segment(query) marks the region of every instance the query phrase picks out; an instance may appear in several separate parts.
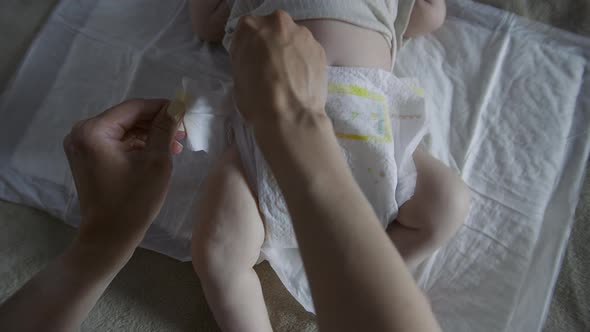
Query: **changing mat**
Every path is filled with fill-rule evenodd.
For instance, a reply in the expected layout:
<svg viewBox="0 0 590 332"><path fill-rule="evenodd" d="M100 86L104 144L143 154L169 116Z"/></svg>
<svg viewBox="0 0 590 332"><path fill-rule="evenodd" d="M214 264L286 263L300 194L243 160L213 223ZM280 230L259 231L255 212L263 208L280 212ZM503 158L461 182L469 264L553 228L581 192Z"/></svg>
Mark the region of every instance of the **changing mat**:
<svg viewBox="0 0 590 332"><path fill-rule="evenodd" d="M399 52L396 70L399 77L418 77L428 93L427 106L431 115L431 135L424 141L432 154L460 172L472 191L472 206L468 219L455 238L428 261L416 277L427 293L437 317L446 331L535 331L540 329L571 225L590 146L588 131L590 120L590 77L589 72L590 42L586 39L522 19L508 13L466 1L449 1L449 17L443 28L432 36L412 40ZM71 176L61 146L61 140L75 121L93 115L122 100L133 97L171 97L184 75L203 82L211 80L229 81L229 62L223 50L198 42L192 35L185 1L132 0L126 1L107 0L87 1L63 0L33 44L9 88L2 93L0 105L0 198L41 208L75 226L79 221L79 210ZM190 232L195 219L192 211L199 194L199 186L211 163L207 153L185 153L176 157L170 195L144 242L144 246L182 260L188 260Z"/></svg>

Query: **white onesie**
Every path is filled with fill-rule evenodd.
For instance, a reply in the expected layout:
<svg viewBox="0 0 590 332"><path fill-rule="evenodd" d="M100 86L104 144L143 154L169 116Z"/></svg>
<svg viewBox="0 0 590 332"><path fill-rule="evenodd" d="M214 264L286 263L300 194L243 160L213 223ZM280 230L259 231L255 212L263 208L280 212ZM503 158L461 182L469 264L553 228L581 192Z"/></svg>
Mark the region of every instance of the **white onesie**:
<svg viewBox="0 0 590 332"><path fill-rule="evenodd" d="M399 207L413 195L416 182L416 172L412 155L425 133L426 127L426 115L424 111L424 93L415 80L398 78L389 71L355 67L327 67L328 93L326 112L332 121L335 133L354 177L370 203L384 228L396 218ZM227 143L226 129L231 127L250 183L257 195L261 213L266 225L266 236L261 255L261 259L267 259L288 290L309 311L314 311L310 292L287 207L280 190L255 142L253 134L233 107L231 83L200 82L184 79L183 84L187 107L184 124L187 132L188 148L192 150L206 150L213 158L224 149ZM291 0L259 0L237 1L230 0L231 15L226 28L227 34L224 43L229 46L232 30L240 16L247 13L267 14L278 8L284 9L296 19L335 18L350 22L349 17L359 17L353 24L373 29L390 38L392 47L396 47L398 35L393 28L397 1L381 1L333 0L329 1ZM309 10L316 5L320 10ZM402 23L404 32L407 20Z"/></svg>
<svg viewBox="0 0 590 332"><path fill-rule="evenodd" d="M231 12L226 25L223 43L228 51L236 27L240 18L245 15L252 15L261 16L268 15L278 9L285 10L294 20L323 19L329 19L343 21L360 27L378 32L386 39L392 49L396 49L400 47L414 4L414 0L227 0Z"/></svg>

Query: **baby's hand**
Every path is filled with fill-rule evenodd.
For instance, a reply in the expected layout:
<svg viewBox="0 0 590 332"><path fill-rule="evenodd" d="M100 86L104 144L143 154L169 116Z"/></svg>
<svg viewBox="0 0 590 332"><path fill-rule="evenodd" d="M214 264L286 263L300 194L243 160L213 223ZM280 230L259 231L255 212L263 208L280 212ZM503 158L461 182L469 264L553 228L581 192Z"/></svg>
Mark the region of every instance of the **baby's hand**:
<svg viewBox="0 0 590 332"><path fill-rule="evenodd" d="M435 31L441 27L444 22L446 15L446 0L417 0L414 5L407 28L405 32L405 37L419 37L417 36L428 34Z"/></svg>
<svg viewBox="0 0 590 332"><path fill-rule="evenodd" d="M240 112L249 123L256 127L266 123L272 123L278 119L293 119L303 112L324 112L327 94L326 61L324 50L307 28L297 25L285 11L277 11L270 15L263 17L246 16L241 19L235 32L230 51L235 85L235 102Z"/></svg>

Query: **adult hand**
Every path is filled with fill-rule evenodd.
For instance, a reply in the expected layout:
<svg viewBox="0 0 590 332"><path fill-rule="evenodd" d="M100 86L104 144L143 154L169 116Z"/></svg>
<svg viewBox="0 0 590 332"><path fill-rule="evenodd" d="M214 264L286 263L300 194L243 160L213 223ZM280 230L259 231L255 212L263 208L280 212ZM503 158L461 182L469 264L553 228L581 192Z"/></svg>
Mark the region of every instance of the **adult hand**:
<svg viewBox="0 0 590 332"><path fill-rule="evenodd" d="M184 108L175 102L168 108L166 100L141 100L137 99L122 103L93 118L79 122L64 140L64 148L67 155L79 195L82 219L78 236L62 255L40 272L0 306L0 329L14 331L66 331L78 329L81 323L106 288L128 260L150 224L158 213L165 198L172 167L171 154L182 152L182 145L175 140L183 138L184 133L177 133L178 123Z"/></svg>
<svg viewBox="0 0 590 332"><path fill-rule="evenodd" d="M78 192L82 217L78 242L86 244L97 244L102 248L111 248L118 252L135 249L160 210L166 195L172 168L171 155L182 151L182 145L176 140L184 138L184 132L178 132L179 116L169 115L166 106L167 100L137 100L127 101L108 110L95 117L77 123L64 140L64 147Z"/></svg>
<svg viewBox="0 0 590 332"><path fill-rule="evenodd" d="M289 15L283 11L277 11L271 15L263 17L245 16L241 18L233 38L230 53L233 71L235 99L241 113L247 121L256 126L276 117L294 118L301 112L318 112L323 114L327 95L326 62L324 50L307 28L295 24Z"/></svg>

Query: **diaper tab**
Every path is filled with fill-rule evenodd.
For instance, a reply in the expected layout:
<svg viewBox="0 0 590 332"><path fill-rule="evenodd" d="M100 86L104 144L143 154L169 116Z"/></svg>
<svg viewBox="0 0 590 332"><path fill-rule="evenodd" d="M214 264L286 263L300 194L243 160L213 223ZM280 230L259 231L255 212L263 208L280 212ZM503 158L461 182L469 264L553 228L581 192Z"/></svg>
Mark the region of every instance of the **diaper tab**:
<svg viewBox="0 0 590 332"><path fill-rule="evenodd" d="M205 151L210 157L215 158L225 150L229 144L229 140L228 129L230 125L230 117L234 113L233 102L231 95L231 85L228 83L208 78L204 78L199 80L195 80L188 78L184 78L182 82L182 86L173 105L177 105L181 103L180 98L186 106L186 112L183 119L183 125L187 135L187 148L192 151Z"/></svg>
<svg viewBox="0 0 590 332"><path fill-rule="evenodd" d="M185 93L184 89L179 89L176 94L175 99L172 100L167 106L166 112L178 123L183 117L186 111L185 98ZM183 128L185 127L181 124Z"/></svg>

